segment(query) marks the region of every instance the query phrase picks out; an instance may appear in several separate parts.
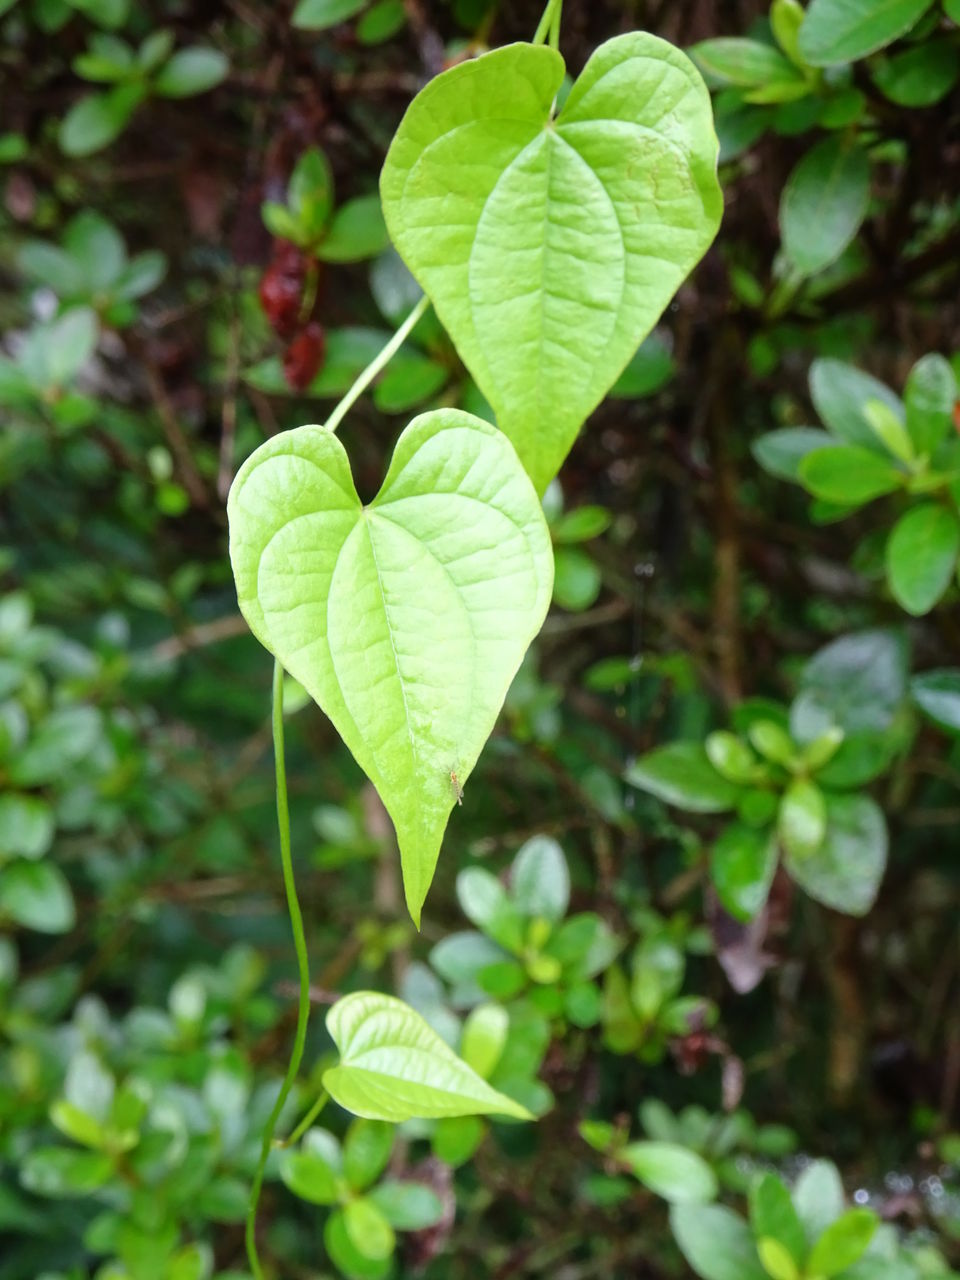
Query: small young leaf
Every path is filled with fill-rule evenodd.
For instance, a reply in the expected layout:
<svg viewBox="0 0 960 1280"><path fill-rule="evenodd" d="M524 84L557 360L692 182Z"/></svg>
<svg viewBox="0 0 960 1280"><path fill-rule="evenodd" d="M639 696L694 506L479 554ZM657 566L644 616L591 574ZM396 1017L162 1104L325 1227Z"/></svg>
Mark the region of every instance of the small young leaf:
<svg viewBox="0 0 960 1280"><path fill-rule="evenodd" d="M335 1101L355 1115L397 1123L413 1118L500 1114L523 1120L533 1118L526 1109L488 1085L447 1046L415 1011L395 998L369 992L356 992L339 1000L327 1014L327 1028L340 1053L340 1064L324 1073L323 1084Z"/></svg>
<svg viewBox="0 0 960 1280"><path fill-rule="evenodd" d="M750 747L738 736L727 731L717 731L708 735L704 744L706 753L713 767L726 778L735 783L747 785L756 780L759 762Z"/></svg>
<svg viewBox="0 0 960 1280"><path fill-rule="evenodd" d="M310 147L300 156L292 172L288 186L287 199L290 216L302 235L303 241L310 243L320 237L329 220L334 200L334 180L332 170L325 153L317 147Z"/></svg>
<svg viewBox="0 0 960 1280"><path fill-rule="evenodd" d="M778 833L785 852L795 859L801 860L815 854L822 845L826 831L826 804L823 793L813 782L801 778L793 781L782 797L778 815Z"/></svg>
<svg viewBox="0 0 960 1280"><path fill-rule="evenodd" d="M887 576L892 593L901 607L914 616L926 614L939 600L952 580L960 551L960 522L955 512L940 503L924 502L905 513L894 527L887 542L886 557Z"/></svg>
<svg viewBox="0 0 960 1280"><path fill-rule="evenodd" d="M792 1199L803 1226L808 1244L813 1244L830 1224L839 1218L844 1210L844 1191L838 1170L831 1161L819 1160L806 1165L793 1188Z"/></svg>
<svg viewBox="0 0 960 1280"><path fill-rule="evenodd" d="M377 1180L389 1161L393 1146L395 1131L391 1125L378 1120L366 1119L357 1119L350 1125L344 1141L342 1154L344 1174L351 1189L355 1191L365 1190Z"/></svg>
<svg viewBox="0 0 960 1280"><path fill-rule="evenodd" d="M934 0L848 0L811 0L799 37L799 52L812 66L832 66L863 58L902 36L931 8Z"/></svg>
<svg viewBox="0 0 960 1280"><path fill-rule="evenodd" d="M691 48L691 55L699 67L715 87L735 86L742 89L761 90L759 96L751 94L748 100L755 102L769 102L788 101L809 92L807 83L794 64L771 44L753 39L740 37L721 37L703 41Z"/></svg>
<svg viewBox="0 0 960 1280"><path fill-rule="evenodd" d="M378 791L397 828L407 900L413 919L418 922L448 818L495 721L513 676L547 611L552 583L552 553L542 509L506 438L490 425L456 410L442 410L416 418L401 436L380 494L365 508L356 495L346 454L335 435L312 425L274 437L245 462L232 486L228 504L232 558L241 610L254 632L326 712Z"/></svg>
<svg viewBox="0 0 960 1280"><path fill-rule="evenodd" d="M482 1079L489 1080L496 1068L503 1053L509 1030L509 1016L504 1006L494 1003L485 1003L474 1008L465 1020L460 1045L460 1056Z"/></svg>
<svg viewBox="0 0 960 1280"><path fill-rule="evenodd" d="M882 401L870 400L864 407L864 415L873 432L884 447L897 461L909 465L915 459L915 452L912 440L901 417Z"/></svg>
<svg viewBox="0 0 960 1280"><path fill-rule="evenodd" d="M440 1197L429 1187L421 1183L387 1178L370 1192L367 1198L374 1203L384 1217L395 1230L412 1231L421 1231L439 1223L445 1216L445 1206ZM464 1123L463 1119L446 1122L452 1124Z"/></svg>
<svg viewBox="0 0 960 1280"><path fill-rule="evenodd" d="M867 212L870 192L870 166L866 151L841 135L834 135L824 139L810 150L797 165L784 188L780 209L780 219L784 251L792 264L805 275L812 275L823 270L835 261L853 240Z"/></svg>
<svg viewBox="0 0 960 1280"><path fill-rule="evenodd" d="M326 1206L338 1203L340 1196L340 1181L336 1172L319 1154L305 1151L288 1151L283 1153L279 1169L284 1184L299 1198L314 1204Z"/></svg>
<svg viewBox="0 0 960 1280"><path fill-rule="evenodd" d="M656 1141L638 1141L628 1145L619 1153L619 1158L628 1165L636 1177L653 1192L671 1203L680 1204L706 1203L717 1197L718 1185L714 1172L702 1157L683 1146Z"/></svg>
<svg viewBox="0 0 960 1280"><path fill-rule="evenodd" d="M642 757L629 766L624 775L628 783L686 811L704 813L724 812L735 807L742 788L719 773L711 763L702 745L690 742L678 742L656 749Z"/></svg>

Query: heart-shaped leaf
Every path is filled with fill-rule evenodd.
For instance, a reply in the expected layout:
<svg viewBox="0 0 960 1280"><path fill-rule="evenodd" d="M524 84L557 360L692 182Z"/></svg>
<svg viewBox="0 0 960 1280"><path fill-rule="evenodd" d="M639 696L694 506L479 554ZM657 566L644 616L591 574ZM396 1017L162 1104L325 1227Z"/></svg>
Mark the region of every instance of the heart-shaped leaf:
<svg viewBox="0 0 960 1280"><path fill-rule="evenodd" d="M380 180L384 211L392 241L425 291L541 494L561 465L586 417L609 390L718 230L722 209L710 99L699 73L683 52L649 34L635 33L611 39L594 52L556 119L551 111L566 68L560 54L549 48L515 43L459 65L436 77L412 102L390 148Z"/></svg>
<svg viewBox="0 0 960 1280"><path fill-rule="evenodd" d="M230 550L241 610L254 633L320 705L378 791L397 829L408 907L418 923L450 812L492 729L510 684L546 613L553 587L550 536L536 495L508 440L491 425L457 410L441 410L414 419L401 436L378 497L365 508L356 493L346 453L334 434L319 426L305 426L275 437L259 448L240 469L229 496Z"/></svg>
<svg viewBox="0 0 960 1280"><path fill-rule="evenodd" d="M337 1103L357 1116L398 1123L415 1118L427 1119L473 1115L500 1114L526 1120L532 1118L527 1109L493 1088L455 1054L418 1013L397 998L370 992L357 992L340 999L327 1014L326 1026L340 1053L340 1064L324 1073L323 1086Z"/></svg>

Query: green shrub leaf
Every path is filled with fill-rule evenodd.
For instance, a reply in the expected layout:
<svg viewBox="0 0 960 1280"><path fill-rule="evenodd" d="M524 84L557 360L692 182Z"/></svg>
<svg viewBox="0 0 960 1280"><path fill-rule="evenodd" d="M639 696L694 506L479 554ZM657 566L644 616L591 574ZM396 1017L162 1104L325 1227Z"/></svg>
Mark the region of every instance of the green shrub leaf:
<svg viewBox="0 0 960 1280"><path fill-rule="evenodd" d="M630 784L653 795L667 803L688 811L705 813L724 812L735 807L743 788L725 777L715 769L701 743L679 742L660 747L643 756L628 767L624 777Z"/></svg>
<svg viewBox="0 0 960 1280"><path fill-rule="evenodd" d="M619 1154L637 1178L649 1189L669 1202L679 1204L705 1203L715 1199L718 1188L717 1179L712 1169L700 1155L681 1145L652 1141L639 1141L627 1145Z"/></svg>
<svg viewBox="0 0 960 1280"><path fill-rule="evenodd" d="M887 542L886 557L887 576L891 590L898 603L911 615L920 616L928 612L943 595L952 579L960 550L960 522L955 512L937 502L925 502L905 513L894 527Z"/></svg>
<svg viewBox="0 0 960 1280"><path fill-rule="evenodd" d="M853 61L865 57L902 36L931 8L934 0L812 0L799 35L799 51L812 66L830 66Z"/></svg>
<svg viewBox="0 0 960 1280"><path fill-rule="evenodd" d="M832 135L814 146L797 165L784 188L780 209L780 219L784 251L792 264L805 275L813 275L833 263L853 240L866 215L870 191L870 167L866 152L843 136Z"/></svg>

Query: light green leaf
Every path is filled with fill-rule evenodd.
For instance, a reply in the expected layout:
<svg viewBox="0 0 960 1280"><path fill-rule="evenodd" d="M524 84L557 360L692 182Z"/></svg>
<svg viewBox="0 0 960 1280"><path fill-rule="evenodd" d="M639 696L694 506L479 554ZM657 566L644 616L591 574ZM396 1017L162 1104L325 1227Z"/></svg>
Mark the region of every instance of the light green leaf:
<svg viewBox="0 0 960 1280"><path fill-rule="evenodd" d="M370 0L299 0L291 20L294 27L309 30L322 30L336 25L354 16L366 7Z"/></svg>
<svg viewBox="0 0 960 1280"><path fill-rule="evenodd" d="M326 236L316 245L316 254L322 260L342 263L355 262L376 256L388 247L388 238L379 197L374 195L360 197L347 201L337 209L331 221Z"/></svg>
<svg viewBox="0 0 960 1280"><path fill-rule="evenodd" d="M890 455L900 462L909 466L915 459L915 452L912 440L903 421L902 417L882 401L870 400L864 407L864 416L875 435Z"/></svg>
<svg viewBox="0 0 960 1280"><path fill-rule="evenodd" d="M864 1208L855 1208L849 1210L828 1226L811 1251L807 1264L808 1274L818 1277L831 1277L837 1275L856 1262L869 1246L879 1224L878 1216L872 1211Z"/></svg>
<svg viewBox="0 0 960 1280"><path fill-rule="evenodd" d="M329 220L334 200L334 178L328 158L320 148L310 147L300 156L291 175L288 186L287 201L293 221L302 233L305 243L311 243L321 235ZM278 226L282 223L274 213L273 218Z"/></svg>
<svg viewBox="0 0 960 1280"><path fill-rule="evenodd" d="M924 615L938 602L952 580L960 547L960 522L955 512L940 503L930 501L922 503L906 512L894 527L887 542L886 563L888 581L893 595L902 608L915 617Z"/></svg>
<svg viewBox="0 0 960 1280"><path fill-rule="evenodd" d="M914 365L908 377L905 389L906 426L918 454L932 455L950 432L955 404L958 398L957 380L951 364L940 354L931 354L924 357Z"/></svg>
<svg viewBox="0 0 960 1280"><path fill-rule="evenodd" d="M822 844L826 831L826 802L823 794L816 784L804 778L798 778L790 783L781 800L778 813L778 835L785 851L795 859L802 859L814 855Z"/></svg>
<svg viewBox="0 0 960 1280"><path fill-rule="evenodd" d="M844 1210L844 1191L838 1170L832 1162L827 1160L817 1160L806 1166L793 1188L792 1200L803 1225L808 1244L814 1243L828 1226L840 1217Z"/></svg>
<svg viewBox="0 0 960 1280"><path fill-rule="evenodd" d="M37 1195L52 1197L76 1197L90 1194L109 1180L114 1171L114 1161L108 1154L60 1147L36 1147L25 1156L20 1171L20 1181L25 1188Z"/></svg>
<svg viewBox="0 0 960 1280"><path fill-rule="evenodd" d="M785 864L792 878L813 898L831 908L855 916L865 915L873 905L886 866L888 839L883 813L869 796L855 794L827 796L827 826L822 844L814 854L801 857L787 854Z"/></svg>
<svg viewBox="0 0 960 1280"><path fill-rule="evenodd" d="M509 1015L502 1005L490 1002L476 1006L465 1019L460 1045L460 1056L483 1080L489 1080L496 1068L504 1050L509 1030Z"/></svg>
<svg viewBox="0 0 960 1280"><path fill-rule="evenodd" d="M646 33L617 36L595 51L555 120L550 114L564 75L563 59L553 49L516 43L454 67L434 79L413 101L393 142L380 179L384 213L393 242L435 305L439 316L541 494L559 468L584 420L609 390L716 233L722 208L716 173L717 148L708 93L695 67L680 51Z"/></svg>
<svg viewBox="0 0 960 1280"><path fill-rule="evenodd" d="M351 1233L348 1229L345 1208L340 1208L331 1213L324 1224L323 1236L325 1249L336 1269L349 1280L386 1280L392 1269L391 1255L373 1259L357 1248ZM353 1225L355 1234L362 1235L363 1214L361 1210L360 1221L355 1220Z"/></svg>
<svg viewBox="0 0 960 1280"><path fill-rule="evenodd" d="M572 612L580 612L590 607L596 600L602 587L602 577L599 567L587 552L578 547L558 546L555 553L554 601L560 606Z"/></svg>
<svg viewBox="0 0 960 1280"><path fill-rule="evenodd" d="M229 61L221 51L210 48L195 46L177 51L162 68L154 80L154 90L163 96L171 98L181 98L193 96L206 92L224 80L229 70Z"/></svg>
<svg viewBox="0 0 960 1280"><path fill-rule="evenodd" d="M637 1178L649 1189L669 1202L677 1204L701 1204L713 1200L717 1196L718 1184L714 1172L704 1159L695 1152L681 1145L654 1141L639 1141L627 1145L619 1154Z"/></svg>
<svg viewBox="0 0 960 1280"><path fill-rule="evenodd" d="M960 733L960 670L944 669L925 673L914 677L911 683L911 693L918 706L939 725L955 733Z"/></svg>
<svg viewBox="0 0 960 1280"><path fill-rule="evenodd" d="M853 240L867 212L870 192L870 164L865 150L838 133L824 139L810 150L795 167L784 189L780 207L780 220L784 251L792 264L805 275L813 275L834 263Z"/></svg>
<svg viewBox="0 0 960 1280"><path fill-rule="evenodd" d="M860 59L901 37L931 8L935 0L811 0L799 37L799 50L806 61L815 66L831 66Z"/></svg>
<svg viewBox="0 0 960 1280"><path fill-rule="evenodd" d="M686 811L704 813L723 812L734 808L743 789L719 773L711 763L702 745L690 742L679 742L667 745L646 754L629 766L624 775L628 783Z"/></svg>
<svg viewBox="0 0 960 1280"><path fill-rule="evenodd" d="M457 410L442 410L416 418L402 433L380 494L365 508L356 494L345 451L334 434L310 425L273 438L246 461L235 481L228 501L232 559L240 606L253 632L323 708L378 791L397 829L408 907L417 922L433 874L444 830L460 788L469 777L528 645L543 624L552 585L552 554L543 512L509 442L494 427Z"/></svg>
<svg viewBox="0 0 960 1280"><path fill-rule="evenodd" d="M893 492L902 486L906 476L890 462L878 454L857 446L843 445L812 450L800 463L798 473L802 484L818 499L842 504L849 507L862 505L876 498Z"/></svg>
<svg viewBox="0 0 960 1280"><path fill-rule="evenodd" d="M324 1073L323 1084L335 1101L356 1115L398 1123L413 1118L428 1119L455 1116L497 1114L523 1119L532 1118L526 1109L491 1087L451 1050L416 1012L394 997L359 991L339 1000L327 1015L326 1026L340 1053L340 1064Z"/></svg>
<svg viewBox="0 0 960 1280"><path fill-rule="evenodd" d="M684 1257L701 1280L769 1280L757 1254L749 1228L737 1214L722 1205L673 1205L670 1215L670 1224L675 1238Z"/></svg>

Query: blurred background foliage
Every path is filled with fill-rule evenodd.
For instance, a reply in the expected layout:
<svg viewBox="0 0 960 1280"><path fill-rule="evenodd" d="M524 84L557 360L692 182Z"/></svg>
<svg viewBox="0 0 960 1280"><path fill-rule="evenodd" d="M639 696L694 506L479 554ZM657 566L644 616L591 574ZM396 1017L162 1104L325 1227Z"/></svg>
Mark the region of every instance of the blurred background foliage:
<svg viewBox="0 0 960 1280"><path fill-rule="evenodd" d="M315 985L307 1068L285 1126L311 1105L332 1050L318 1013L340 993L367 986L401 994L486 1078L541 1117L533 1127L474 1119L388 1127L325 1111L301 1143L272 1157L261 1219L262 1249L274 1277L662 1277L917 1280L960 1266L960 971L956 837L960 815L958 272L960 265L960 7L955 0L810 0L566 0L562 47L573 75L602 39L642 27L691 50L714 93L727 212L718 241L590 423L545 502L558 558L554 608L453 819L419 937L405 918L390 824L329 724L293 687L286 696L294 845ZM0 0L0 574L0 1280L236 1280L245 1274L242 1222L262 1126L279 1086L296 1014L292 954L275 848L269 717L270 662L239 619L225 549L224 498L238 463L268 434L323 417L418 299L418 290L387 242L376 193L380 162L406 103L449 62L534 32L538 0L228 0ZM375 492L406 416L436 403L490 412L430 313L341 429L364 497Z"/></svg>

